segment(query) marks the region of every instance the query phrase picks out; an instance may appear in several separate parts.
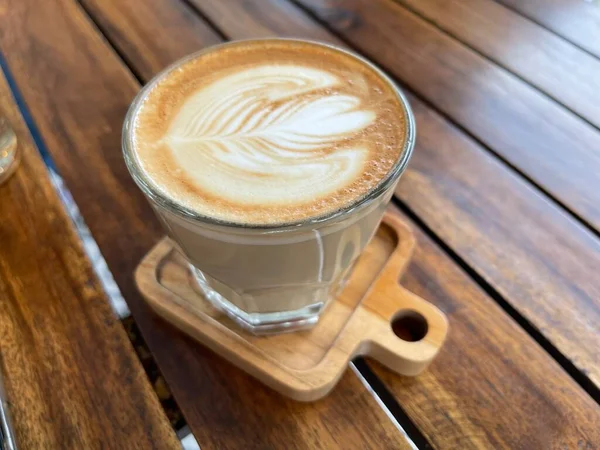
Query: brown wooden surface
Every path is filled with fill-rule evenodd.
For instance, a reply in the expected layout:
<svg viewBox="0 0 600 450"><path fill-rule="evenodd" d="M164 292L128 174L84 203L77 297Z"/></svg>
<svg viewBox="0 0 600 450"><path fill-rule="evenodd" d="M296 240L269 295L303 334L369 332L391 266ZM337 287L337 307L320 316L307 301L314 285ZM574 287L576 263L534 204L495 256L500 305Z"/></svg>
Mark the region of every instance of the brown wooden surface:
<svg viewBox="0 0 600 450"><path fill-rule="evenodd" d="M582 370L596 385L600 384L600 281L594 274L600 265L600 244L594 236L499 163L474 141L413 96L409 96L418 124L418 136L415 152L406 174L401 179L397 194L422 220L555 345L574 365ZM242 1L205 1L197 3L210 20L228 36L234 39L273 35L300 36L341 45L340 41L313 22L297 8L280 1L268 3L264 13ZM271 23L277 23L278 27L271 30Z"/></svg>
<svg viewBox="0 0 600 450"><path fill-rule="evenodd" d="M495 0L514 9L533 21L537 22L596 56L600 57L600 7L597 1L581 0Z"/></svg>
<svg viewBox="0 0 600 450"><path fill-rule="evenodd" d="M558 101L596 126L600 128L600 60L560 37L513 11L491 0L396 0L457 39L501 65ZM600 15L597 26L600 31Z"/></svg>
<svg viewBox="0 0 600 450"><path fill-rule="evenodd" d="M0 29L0 47L10 49L5 57L42 136L98 244L167 382L202 448L334 448L404 448L407 442L356 376L348 371L330 396L317 404L302 404L286 399L265 387L182 334L153 314L141 298L133 282L133 271L145 253L161 238L162 232L147 203L127 173L120 151L120 130L126 109L138 88L132 76L74 1L66 0L51 3L26 0L0 3L4 15Z"/></svg>
<svg viewBox="0 0 600 450"><path fill-rule="evenodd" d="M16 133L23 160L16 173L0 189L0 363L15 428L17 443L20 449L177 449L179 444L171 427L120 323L112 311L71 223L51 183L45 166L33 143L13 100L4 77L0 71L0 115L8 119Z"/></svg>
<svg viewBox="0 0 600 450"><path fill-rule="evenodd" d="M10 66L51 151L74 194L169 383L203 448L405 448L406 442L350 372L327 400L306 406L287 401L249 379L216 356L172 331L148 312L131 283L131 270L161 233L127 175L119 156L118 130L127 101L138 87L114 54L72 2L61 0L58 7L32 1L15 2L0 8L3 13L0 42ZM435 301L450 317L451 330L446 348L427 372L415 379L400 378L379 367L373 366L411 419L434 448L528 448L599 448L599 408L550 356L428 238L416 229L418 242L415 258L401 281L412 290ZM413 97L420 135L430 138L418 147L413 164L421 152L419 169L407 171L399 193L415 212L474 267L508 291L514 300L533 298L557 287L566 297L576 294L575 305L593 318L597 312L593 267L597 257L594 238L474 142ZM176 58L210 44L218 37L186 6L170 0L116 1L82 0L105 34L143 80ZM328 40L333 37L290 3L272 0L257 2L231 0L218 21L219 3L197 2L197 6L228 38L283 34ZM582 346L582 354L572 353L572 335L565 334L560 320L569 310L557 312L532 302L530 317L543 318L541 330L586 371L598 353ZM378 60L389 63L395 55L407 63L397 46L407 38L392 15L392 32L386 17L379 17L380 28L369 28L376 38L381 27L387 39L366 42ZM464 99L464 111L474 114L491 110L495 101L460 91L455 98ZM354 29L370 24L369 18L336 9L337 20ZM547 244L552 238L561 244L556 252L568 251L564 264ZM574 330L590 340L588 324L573 312L581 329ZM515 222L514 208L529 219L515 230ZM488 65L474 65L468 57L466 70L489 70ZM463 60L457 59L450 73L456 80ZM577 191L565 186L566 198L576 198ZM144 20L128 17L143 8ZM503 239L510 239L510 251L502 252ZM580 270L582 274L571 283L563 281ZM524 96L522 111L528 110L531 97ZM506 87L491 76L491 86ZM465 168L483 175L471 178ZM440 40L420 41L434 47ZM548 113L548 121L558 114L552 108ZM576 205L585 205L589 198L583 196ZM150 35L157 45L143 43ZM509 114L499 115L514 126ZM562 193L560 178L553 186ZM582 278L585 282L582 292L577 288ZM584 249L581 262L574 256ZM557 222L548 233L544 227Z"/></svg>
<svg viewBox="0 0 600 450"><path fill-rule="evenodd" d="M198 289L197 283L186 259L169 238L164 238L142 260L136 271L136 284L152 308L166 320L238 367L287 397L301 401L314 401L322 398L332 390L353 359L360 356L373 358L400 375L415 376L422 372L439 352L448 333L448 321L444 314L429 302L413 294L398 284L398 278L408 265L414 248L415 241L411 229L390 210L384 217L373 238L354 265L353 273L314 327L300 332L257 336L243 330L226 315L208 303ZM399 338L393 330L393 319L407 310L419 315L424 322L425 331L418 339L406 340ZM405 334L417 334L420 329L404 327Z"/></svg>
<svg viewBox="0 0 600 450"><path fill-rule="evenodd" d="M451 330L447 347L428 371L415 379L397 379L382 369L377 369L411 417L436 448L547 448L548 442L560 449L559 443L566 443L575 449L580 440L584 445L597 446L599 439L594 425L598 418L598 408L548 355L461 271L423 235L419 233L416 258L403 279L414 291L427 292L450 317ZM277 34L333 41L331 35L312 21L295 6L278 0L262 1L260 8L253 2L231 1L226 2L197 2L201 10L229 38L244 38ZM496 178L499 174L523 208L532 208L531 216L542 213L551 221L556 218L570 228L573 223L529 187L476 147L474 143L433 113L424 110L419 118L419 135L433 133L439 143L450 139L449 152L467 147L461 160L464 164L481 154L470 167L471 173L479 170L478 164L484 164L485 176ZM449 197L462 193L455 201L458 208L467 193L474 196L478 187L486 182L483 175L472 191L465 192L465 187L449 178L443 183ZM111 23L111 17L123 13L118 1L96 2L96 14L100 14ZM148 58L163 63L143 75L147 78L177 57L163 52ZM158 18L143 25L155 33L157 39L166 38L167 29ZM144 67L145 53L133 50L126 56L136 67ZM135 42L135 33L144 31L125 26L112 31ZM442 169L445 160L441 159L431 175L444 181ZM487 222L474 211L470 213L482 223L481 235L485 237L484 228L495 223ZM431 155L420 157L418 148L411 165L419 159L424 164ZM160 3L167 0L154 0L143 4L150 10ZM510 212L510 203L500 210L500 218ZM530 231L523 227L527 237L539 232L536 227ZM561 424L550 433L546 429L548 424ZM493 260L496 256L481 252L480 259L487 257ZM485 196L481 196L477 207L485 206ZM199 41L190 45L189 52L203 43ZM579 226L574 235L587 236ZM503 206L502 197L494 203L496 208ZM446 233L456 233L460 223ZM497 329L492 335L488 335L488 327ZM502 238L509 238L512 234L508 230ZM111 39L110 26L104 30ZM406 395L407 385L413 395ZM463 290L467 301L463 307ZM413 106L419 101L412 99Z"/></svg>
<svg viewBox="0 0 600 450"><path fill-rule="evenodd" d="M494 151L507 160L596 228L600 230L600 155L594 150L600 147L600 131L570 112L523 81L501 68L404 8L393 0L298 0L306 7L347 39L367 56L377 60L382 67L396 76Z"/></svg>

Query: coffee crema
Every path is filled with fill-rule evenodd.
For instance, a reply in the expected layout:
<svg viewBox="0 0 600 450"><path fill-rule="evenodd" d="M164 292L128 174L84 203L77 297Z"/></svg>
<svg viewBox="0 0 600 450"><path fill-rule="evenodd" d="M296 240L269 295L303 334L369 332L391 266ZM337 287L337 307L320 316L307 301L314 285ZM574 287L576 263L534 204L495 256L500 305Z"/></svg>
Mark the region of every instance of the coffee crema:
<svg viewBox="0 0 600 450"><path fill-rule="evenodd" d="M133 119L132 150L142 171L151 184L167 198L199 214L223 221L245 224L275 224L296 222L327 215L350 206L365 196L391 173L405 147L407 124L406 111L393 85L373 67L348 53L320 44L287 40L257 40L231 43L194 56L181 65L162 74L151 86Z"/></svg>

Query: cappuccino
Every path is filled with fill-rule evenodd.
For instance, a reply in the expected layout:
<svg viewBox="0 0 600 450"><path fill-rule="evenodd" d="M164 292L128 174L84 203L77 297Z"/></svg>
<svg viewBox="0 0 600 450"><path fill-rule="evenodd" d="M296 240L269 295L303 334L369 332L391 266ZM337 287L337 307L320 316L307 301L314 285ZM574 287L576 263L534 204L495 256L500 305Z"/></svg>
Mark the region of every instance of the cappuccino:
<svg viewBox="0 0 600 450"><path fill-rule="evenodd" d="M414 138L412 116L404 97L382 72L358 56L330 46L297 40L268 39L233 42L191 56L160 73L137 97L130 110L124 128L124 153L131 173L150 200L167 231L188 258L207 299L252 331L277 330L314 323L329 297L340 287L352 264L374 232L411 152Z"/></svg>

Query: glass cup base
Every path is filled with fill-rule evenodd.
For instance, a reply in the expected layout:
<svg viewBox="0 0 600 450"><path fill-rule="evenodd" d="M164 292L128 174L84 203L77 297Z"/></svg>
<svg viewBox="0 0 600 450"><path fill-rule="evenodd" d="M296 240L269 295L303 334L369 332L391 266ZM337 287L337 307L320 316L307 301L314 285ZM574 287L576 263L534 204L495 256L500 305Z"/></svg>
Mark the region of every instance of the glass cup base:
<svg viewBox="0 0 600 450"><path fill-rule="evenodd" d="M243 311L212 288L210 286L202 272L190 264L190 267L194 275L199 288L207 301L214 307L225 314L239 326L250 333L257 335L277 334L281 333L298 331L313 327L318 321L321 313L326 305L326 302L320 302L312 304L296 310L280 312L266 313L250 313Z"/></svg>

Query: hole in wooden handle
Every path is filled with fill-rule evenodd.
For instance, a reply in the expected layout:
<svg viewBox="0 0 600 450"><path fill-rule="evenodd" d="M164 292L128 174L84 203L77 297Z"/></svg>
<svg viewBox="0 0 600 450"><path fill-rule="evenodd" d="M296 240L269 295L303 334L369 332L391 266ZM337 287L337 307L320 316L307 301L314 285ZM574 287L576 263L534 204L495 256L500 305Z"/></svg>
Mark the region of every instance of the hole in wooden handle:
<svg viewBox="0 0 600 450"><path fill-rule="evenodd" d="M420 313L414 310L401 310L397 313L395 315L391 323L392 330L397 337L405 341L412 342L416 342L421 340L426 336L429 329L429 325L425 317Z"/></svg>

